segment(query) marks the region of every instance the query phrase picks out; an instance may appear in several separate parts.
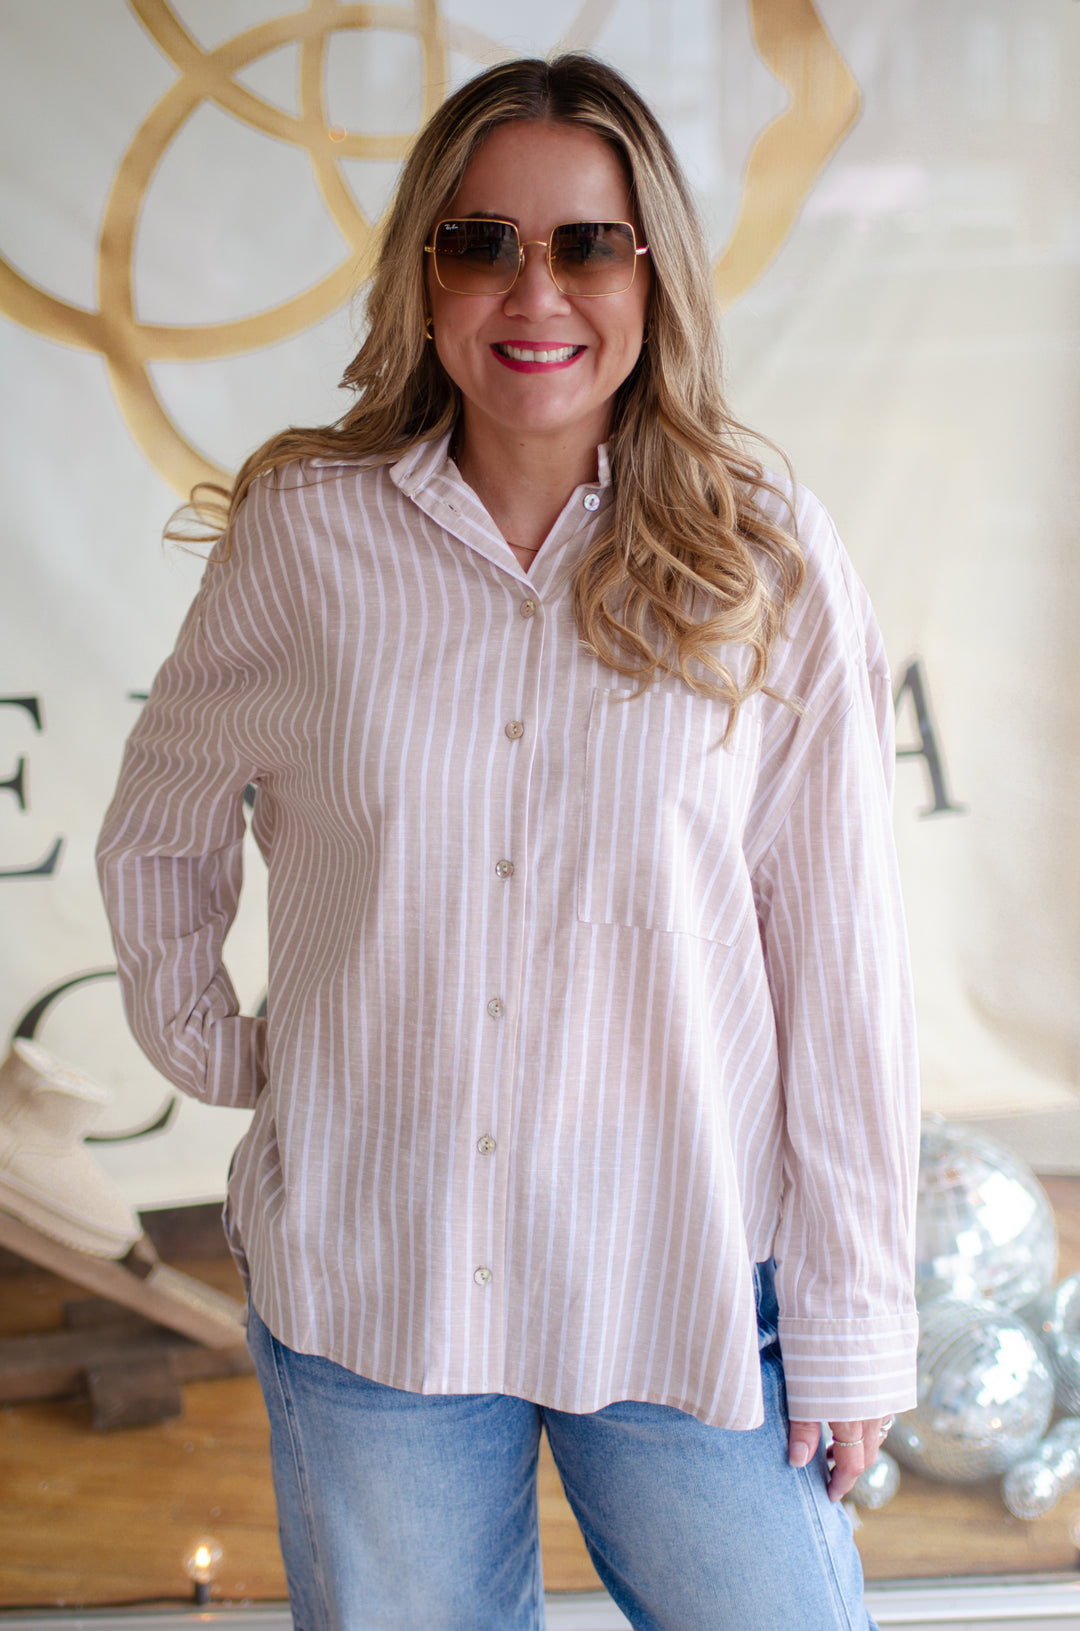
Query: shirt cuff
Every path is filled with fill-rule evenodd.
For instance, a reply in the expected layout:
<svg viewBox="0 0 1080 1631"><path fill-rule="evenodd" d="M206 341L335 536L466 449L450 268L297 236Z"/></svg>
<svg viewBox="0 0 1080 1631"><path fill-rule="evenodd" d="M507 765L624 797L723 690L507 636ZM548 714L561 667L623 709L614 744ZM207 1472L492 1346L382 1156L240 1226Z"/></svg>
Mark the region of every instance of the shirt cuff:
<svg viewBox="0 0 1080 1631"><path fill-rule="evenodd" d="M835 1320L780 1317L779 1336L785 1375L789 1419L799 1421L860 1421L907 1411L916 1405L916 1354L918 1339L918 1318L915 1312L869 1320Z"/></svg>
<svg viewBox="0 0 1080 1631"><path fill-rule="evenodd" d="M266 1019L246 1016L232 1016L215 1021L212 1029L210 1053L207 1064L207 1090L204 1096L208 1103L223 1107L253 1109L266 1081Z"/></svg>

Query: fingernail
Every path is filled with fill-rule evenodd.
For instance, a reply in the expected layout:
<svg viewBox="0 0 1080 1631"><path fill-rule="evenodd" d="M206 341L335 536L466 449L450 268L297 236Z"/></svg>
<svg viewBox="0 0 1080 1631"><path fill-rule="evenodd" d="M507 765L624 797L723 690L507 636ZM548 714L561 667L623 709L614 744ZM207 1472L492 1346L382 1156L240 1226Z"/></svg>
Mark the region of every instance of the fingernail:
<svg viewBox="0 0 1080 1631"><path fill-rule="evenodd" d="M810 1459L810 1451L808 1445L804 1442L799 1441L792 1446L789 1453L790 1464L796 1467L804 1467Z"/></svg>

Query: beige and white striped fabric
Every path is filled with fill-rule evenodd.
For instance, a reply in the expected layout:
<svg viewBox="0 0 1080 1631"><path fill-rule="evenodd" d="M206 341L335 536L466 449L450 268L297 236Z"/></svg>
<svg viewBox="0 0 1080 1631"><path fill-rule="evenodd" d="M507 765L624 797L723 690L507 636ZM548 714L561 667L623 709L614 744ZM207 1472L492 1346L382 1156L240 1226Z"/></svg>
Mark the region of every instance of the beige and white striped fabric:
<svg viewBox="0 0 1080 1631"><path fill-rule="evenodd" d="M574 491L527 576L439 443L421 444L392 466L313 464L256 485L241 511L226 564L213 562L130 741L100 846L100 869L133 1030L156 1066L190 1094L256 1111L234 1165L228 1210L260 1314L283 1341L402 1389L508 1393L578 1412L627 1397L675 1405L711 1423L745 1429L762 1418L750 1265L775 1253L790 1407L794 1417L856 1420L913 1404L915 1321L910 1285L917 1093L908 976L890 820L891 710L886 660L864 595L820 506L800 492L796 510L810 574L771 679L801 710L758 696L741 711L731 746L719 748L724 711L671 680L638 695L582 647L571 609L571 572L611 502L603 449L596 483ZM220 955L239 890L244 788L256 785L255 832L269 865L269 1022L241 1016Z"/></svg>

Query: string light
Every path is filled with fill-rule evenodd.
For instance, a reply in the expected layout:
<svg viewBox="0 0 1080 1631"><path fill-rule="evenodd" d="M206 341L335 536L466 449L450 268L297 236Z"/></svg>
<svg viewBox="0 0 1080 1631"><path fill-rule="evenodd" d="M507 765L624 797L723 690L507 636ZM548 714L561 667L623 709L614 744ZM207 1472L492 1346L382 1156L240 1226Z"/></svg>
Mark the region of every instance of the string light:
<svg viewBox="0 0 1080 1631"><path fill-rule="evenodd" d="M195 1541L183 1558L183 1566L186 1574L193 1584L194 1602L201 1607L210 1601L211 1584L223 1557L222 1547L214 1537L204 1536Z"/></svg>

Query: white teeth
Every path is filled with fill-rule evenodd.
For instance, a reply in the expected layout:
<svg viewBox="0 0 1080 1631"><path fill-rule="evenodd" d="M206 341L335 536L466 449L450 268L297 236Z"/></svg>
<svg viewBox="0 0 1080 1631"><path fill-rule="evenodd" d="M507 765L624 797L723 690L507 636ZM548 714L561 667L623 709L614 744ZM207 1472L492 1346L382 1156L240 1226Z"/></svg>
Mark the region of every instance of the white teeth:
<svg viewBox="0 0 1080 1631"><path fill-rule="evenodd" d="M513 360L542 363L552 363L566 361L573 356L579 347L572 345L549 349L540 349L504 344L497 347L503 354Z"/></svg>

